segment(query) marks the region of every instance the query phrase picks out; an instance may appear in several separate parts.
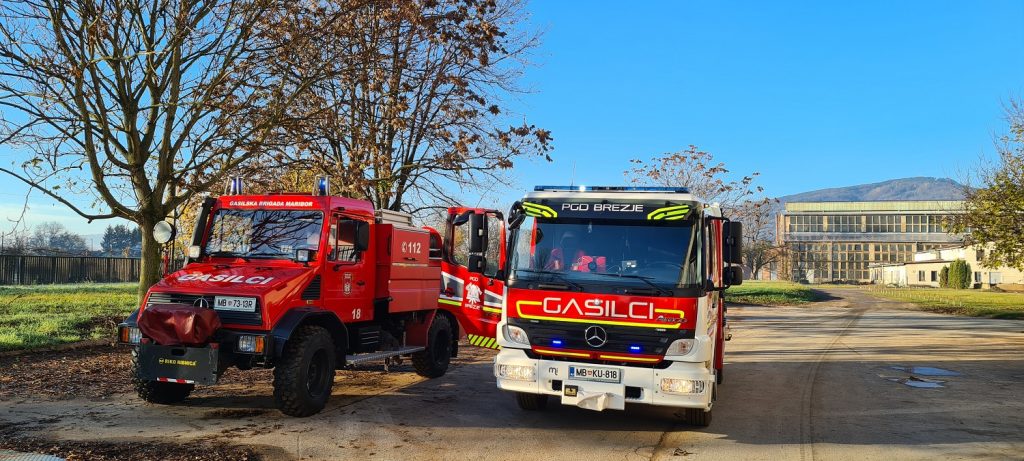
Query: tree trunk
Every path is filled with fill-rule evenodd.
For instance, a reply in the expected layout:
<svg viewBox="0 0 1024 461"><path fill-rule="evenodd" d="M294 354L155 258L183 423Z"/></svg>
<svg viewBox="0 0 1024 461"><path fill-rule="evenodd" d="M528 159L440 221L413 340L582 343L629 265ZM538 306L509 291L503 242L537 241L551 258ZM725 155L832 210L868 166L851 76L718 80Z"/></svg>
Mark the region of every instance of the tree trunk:
<svg viewBox="0 0 1024 461"><path fill-rule="evenodd" d="M159 281L163 274L162 269L162 245L156 242L153 236L153 229L156 221L151 220L144 220L139 224L142 238L140 273L138 292L139 299L142 300L150 287L154 284Z"/></svg>

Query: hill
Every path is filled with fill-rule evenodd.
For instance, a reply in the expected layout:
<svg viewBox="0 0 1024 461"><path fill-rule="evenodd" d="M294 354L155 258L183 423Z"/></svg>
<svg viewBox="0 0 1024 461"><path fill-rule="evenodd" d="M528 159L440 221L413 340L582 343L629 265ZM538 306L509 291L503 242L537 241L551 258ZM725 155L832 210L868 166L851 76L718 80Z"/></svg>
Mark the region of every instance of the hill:
<svg viewBox="0 0 1024 461"><path fill-rule="evenodd" d="M954 180L946 178L915 177L890 180L876 183L817 190L779 197L779 202L826 202L849 201L884 201L907 200L961 200L963 196L963 186Z"/></svg>

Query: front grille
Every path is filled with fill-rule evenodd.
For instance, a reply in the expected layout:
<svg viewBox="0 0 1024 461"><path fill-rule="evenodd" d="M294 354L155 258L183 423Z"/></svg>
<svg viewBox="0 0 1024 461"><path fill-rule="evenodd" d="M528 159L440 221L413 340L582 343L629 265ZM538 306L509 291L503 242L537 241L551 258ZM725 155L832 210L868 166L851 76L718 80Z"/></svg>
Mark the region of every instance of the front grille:
<svg viewBox="0 0 1024 461"><path fill-rule="evenodd" d="M661 331L653 328L600 325L607 333L607 343L599 348L592 347L586 342L584 331L593 324L550 321L536 321L511 318L507 322L525 329L532 346L548 348L555 347L571 350L581 350L612 354L623 354L664 355L667 348L674 340L694 337L694 330L679 330L665 329ZM599 363L617 363L604 360L584 360L573 358L572 361ZM545 359L558 360L552 356L545 355ZM630 363L631 366L645 366L639 363ZM640 351L632 350L631 346L638 346ZM554 342L561 341L560 345Z"/></svg>
<svg viewBox="0 0 1024 461"><path fill-rule="evenodd" d="M301 300L319 300L321 295L321 275L316 275L310 282L301 294Z"/></svg>
<svg viewBox="0 0 1024 461"><path fill-rule="evenodd" d="M214 295L208 295L186 294L176 293L153 292L149 294L148 304L180 304L194 306L198 298L205 298L209 306L213 306L214 302ZM250 325L262 325L262 307L259 298L257 299L255 312L224 311L220 310L216 311L222 323L227 324Z"/></svg>

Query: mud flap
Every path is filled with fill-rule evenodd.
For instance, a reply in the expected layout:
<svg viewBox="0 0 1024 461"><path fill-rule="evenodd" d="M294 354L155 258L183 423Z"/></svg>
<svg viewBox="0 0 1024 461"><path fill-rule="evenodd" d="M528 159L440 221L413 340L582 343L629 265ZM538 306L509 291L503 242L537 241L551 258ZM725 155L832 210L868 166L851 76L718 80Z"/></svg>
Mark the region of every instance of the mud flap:
<svg viewBox="0 0 1024 461"><path fill-rule="evenodd" d="M218 371L220 349L208 347L165 346L149 344L145 344L139 347L139 367L138 371L140 379L152 381L165 380L180 380L197 384L210 385L216 384L218 379Z"/></svg>

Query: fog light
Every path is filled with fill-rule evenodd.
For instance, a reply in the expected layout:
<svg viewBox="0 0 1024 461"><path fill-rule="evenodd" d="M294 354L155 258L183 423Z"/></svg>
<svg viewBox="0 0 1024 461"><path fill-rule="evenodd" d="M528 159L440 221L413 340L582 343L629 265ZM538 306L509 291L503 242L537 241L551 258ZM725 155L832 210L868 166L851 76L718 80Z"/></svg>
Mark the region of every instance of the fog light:
<svg viewBox="0 0 1024 461"><path fill-rule="evenodd" d="M701 380L676 379L668 378L663 378L661 381L661 390L666 393L683 394L700 394L704 392L705 388L705 381Z"/></svg>
<svg viewBox="0 0 1024 461"><path fill-rule="evenodd" d="M130 344L140 344L142 337L141 331L136 327L120 327L119 332L119 338L120 342Z"/></svg>
<svg viewBox="0 0 1024 461"><path fill-rule="evenodd" d="M239 352L260 354L263 353L265 340L264 336L243 335L238 337L238 341L237 348Z"/></svg>
<svg viewBox="0 0 1024 461"><path fill-rule="evenodd" d="M535 381L535 370L533 366L511 365L506 365L500 364L496 366L495 372L497 377L506 379L522 381Z"/></svg>

